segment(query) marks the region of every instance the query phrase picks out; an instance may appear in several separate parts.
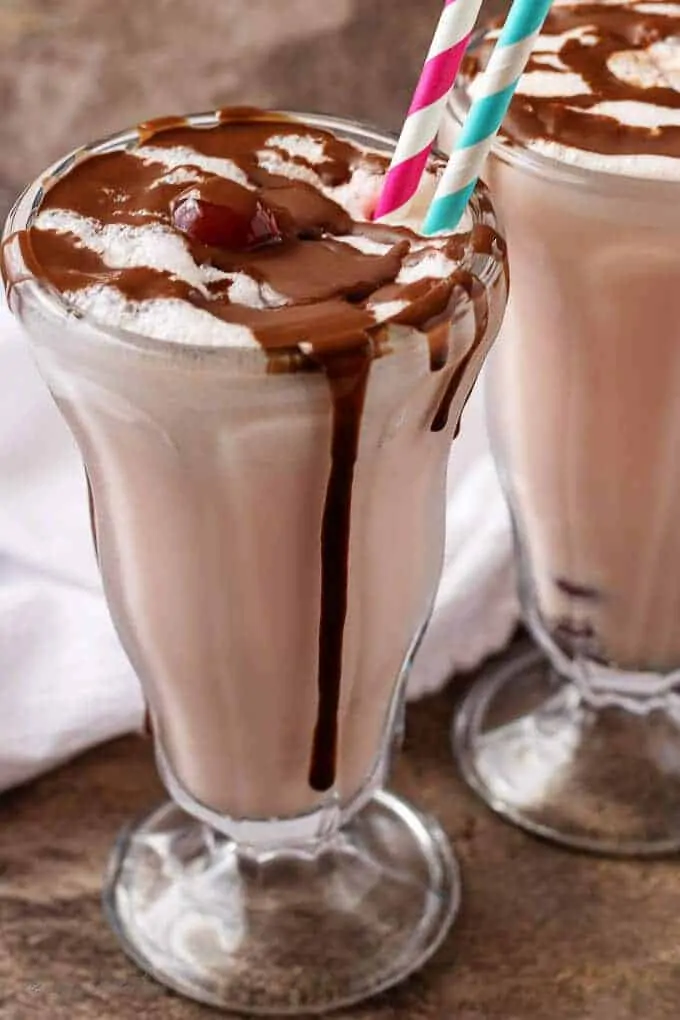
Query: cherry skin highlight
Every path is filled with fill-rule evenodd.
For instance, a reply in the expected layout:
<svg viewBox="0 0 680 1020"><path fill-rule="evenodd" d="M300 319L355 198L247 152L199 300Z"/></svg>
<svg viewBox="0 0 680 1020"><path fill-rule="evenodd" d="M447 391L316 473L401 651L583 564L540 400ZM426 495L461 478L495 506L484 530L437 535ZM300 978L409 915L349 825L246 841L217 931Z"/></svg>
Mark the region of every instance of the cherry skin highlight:
<svg viewBox="0 0 680 1020"><path fill-rule="evenodd" d="M253 193L239 187L238 202L215 202L202 197L199 189L194 189L178 197L172 208L172 222L176 228L193 240L211 246L236 251L243 251L280 241L283 235L274 213Z"/></svg>

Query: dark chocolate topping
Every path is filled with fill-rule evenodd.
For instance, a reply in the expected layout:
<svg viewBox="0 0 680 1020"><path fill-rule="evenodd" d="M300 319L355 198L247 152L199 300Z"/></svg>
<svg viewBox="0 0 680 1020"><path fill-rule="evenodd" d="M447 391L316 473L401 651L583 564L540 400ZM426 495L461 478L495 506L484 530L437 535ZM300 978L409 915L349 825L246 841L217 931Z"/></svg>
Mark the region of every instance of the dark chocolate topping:
<svg viewBox="0 0 680 1020"><path fill-rule="evenodd" d="M526 73L544 72L555 76L558 91L560 73L580 76L585 82L584 92L574 95L567 87L563 96L535 96L523 94L521 82L503 127L505 139L525 144L538 140L554 142L574 148L607 155L626 155L645 154L680 158L680 124L665 123L662 111L657 125L626 123L626 112L623 107L619 118L610 107L606 115L591 111L600 103L642 103L672 111L680 108L680 92L675 89L654 45L666 43L675 49L676 64L680 53L680 19L676 3L630 1L626 3L555 3L541 32L541 38L565 36L557 51L541 52L540 41L526 68ZM641 75L636 79L632 72L621 78L613 69L618 56L624 53L641 62ZM493 42L489 40L483 44L479 55L466 63L466 74L472 77L486 62ZM554 65L555 56L563 66L561 71Z"/></svg>
<svg viewBox="0 0 680 1020"><path fill-rule="evenodd" d="M287 349L306 341L316 352L376 326L376 317L368 306L369 301L408 301L410 306L401 320L425 330L448 316L455 284L470 288L471 277L464 273L408 284L395 282L403 266L419 262L436 250L457 263L470 251L469 233L431 243L407 229L357 221L311 181L313 173L327 189L346 184L359 164L383 175L388 163L383 157L363 151L329 133L276 115L242 111L223 112L220 124L198 129L171 117L140 129L141 145L89 157L48 188L39 211L66 210L102 225L141 227L154 224L182 235L197 266L246 275L262 288L264 307L255 308L230 300L231 280L217 280L201 290L167 271L150 267L113 268L72 234L31 226L21 238L23 259L29 270L68 294L106 283L134 302L152 298L179 298L223 321L248 327L265 350ZM272 215L280 234L278 242L244 249L206 243L179 230L173 212L185 199L229 208L245 218L258 202ZM273 138L305 138L318 145L322 154L317 162L283 150L278 155L310 180L291 178L273 171L271 162L257 159L263 149L276 158L276 143L267 144ZM243 174L243 184L191 165L191 152L232 162ZM175 179L164 162L154 162L154 150L189 149L183 170L194 179ZM365 253L346 241L354 234L389 247L383 253ZM267 295L275 292L281 300L267 308Z"/></svg>

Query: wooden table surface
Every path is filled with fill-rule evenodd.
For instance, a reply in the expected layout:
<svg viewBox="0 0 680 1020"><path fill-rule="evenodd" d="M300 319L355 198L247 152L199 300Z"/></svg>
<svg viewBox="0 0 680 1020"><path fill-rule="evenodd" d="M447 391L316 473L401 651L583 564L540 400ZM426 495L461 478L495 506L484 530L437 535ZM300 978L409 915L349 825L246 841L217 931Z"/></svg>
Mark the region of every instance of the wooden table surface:
<svg viewBox="0 0 680 1020"><path fill-rule="evenodd" d="M680 877L677 860L659 862L611 861L568 852L530 838L492 815L459 781L449 751L449 727L459 685L409 708L406 744L397 764L394 786L419 806L437 815L455 846L463 868L464 902L460 918L433 962L404 985L363 1006L336 1014L340 1020L628 1020L677 1020L680 1009ZM126 961L100 910L101 877L111 845L121 825L154 805L162 796L147 740L129 736L100 748L34 784L0 797L0 1017L5 1020L195 1020L215 1014L167 992Z"/></svg>

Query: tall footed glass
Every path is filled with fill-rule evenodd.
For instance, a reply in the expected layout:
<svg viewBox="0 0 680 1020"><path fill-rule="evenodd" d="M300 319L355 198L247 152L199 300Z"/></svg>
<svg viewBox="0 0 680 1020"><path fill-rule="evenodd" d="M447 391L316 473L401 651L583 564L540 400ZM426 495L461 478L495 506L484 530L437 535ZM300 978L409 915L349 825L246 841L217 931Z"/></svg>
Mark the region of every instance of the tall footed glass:
<svg viewBox="0 0 680 1020"><path fill-rule="evenodd" d="M461 410L500 323L506 298L503 255L470 253L461 269L480 280L482 295L460 290L449 329L437 329L437 364L427 334L409 326L391 327L360 373L341 356L320 373L278 359L275 368L260 349L196 347L104 328L68 312L57 295L22 264L14 236L26 226L42 195L40 181L25 193L10 218L4 260L12 308L26 329L40 369L82 452L89 485L94 539L108 604L124 646L145 690L160 773L172 800L120 836L104 889L106 911L127 952L147 971L177 991L209 1004L256 1013L313 1013L361 999L405 977L434 951L448 930L459 903L459 877L447 840L436 823L383 789L391 748L398 738L407 671L428 617L443 560L446 461ZM308 117L307 122L381 152L392 153L393 140L351 123ZM469 214L482 231L496 224L486 191L479 187ZM77 153L75 160L132 144L138 136L131 132ZM51 176L68 173L73 156L51 171ZM206 115L188 119L196 127L217 122Z"/></svg>
<svg viewBox="0 0 680 1020"><path fill-rule="evenodd" d="M506 657L472 688L457 718L454 743L466 777L495 810L533 832L579 848L621 855L665 853L680 847L680 532L677 509L680 499L680 220L678 183L586 170L513 146L498 145L490 162L487 177L506 229L510 256L511 296L500 340L488 366L487 410L494 454L513 520L523 618L543 653L523 652Z"/></svg>

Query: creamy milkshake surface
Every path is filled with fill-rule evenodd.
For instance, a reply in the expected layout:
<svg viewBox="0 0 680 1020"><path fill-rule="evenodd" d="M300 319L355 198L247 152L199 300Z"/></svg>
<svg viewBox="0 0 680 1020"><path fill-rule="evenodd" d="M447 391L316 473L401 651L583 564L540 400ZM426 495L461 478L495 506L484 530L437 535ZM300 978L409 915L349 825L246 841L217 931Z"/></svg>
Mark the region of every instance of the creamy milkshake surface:
<svg viewBox="0 0 680 1020"><path fill-rule="evenodd" d="M526 614L543 643L571 655L634 671L665 671L680 667L680 400L680 5L668 2L555 2L523 77L486 174L507 232L512 294L490 381L490 414L496 447L517 528ZM490 47L485 42L470 69L469 91Z"/></svg>
<svg viewBox="0 0 680 1020"><path fill-rule="evenodd" d="M504 252L482 189L474 216L455 235L424 238L411 225L387 226L370 222L388 162L386 156L313 124L256 110L230 110L209 118L155 122L54 174L27 228L6 240L2 258L11 301L32 329L21 284L30 277L49 284L44 300L61 305L64 330L35 326L36 350L40 366L86 457L99 562L114 621L147 693L155 732L174 779L201 804L236 818L286 817L314 809L332 788L342 804L356 795L378 761L401 670L427 615L442 564L445 458L465 400L497 329L505 297ZM431 195L441 168L435 160L421 188L420 205Z"/></svg>

